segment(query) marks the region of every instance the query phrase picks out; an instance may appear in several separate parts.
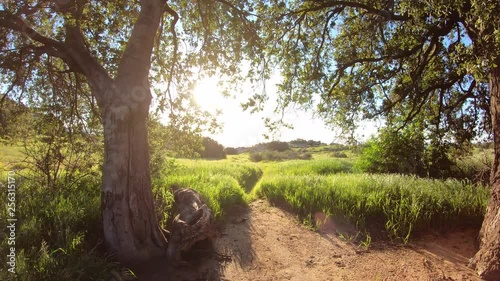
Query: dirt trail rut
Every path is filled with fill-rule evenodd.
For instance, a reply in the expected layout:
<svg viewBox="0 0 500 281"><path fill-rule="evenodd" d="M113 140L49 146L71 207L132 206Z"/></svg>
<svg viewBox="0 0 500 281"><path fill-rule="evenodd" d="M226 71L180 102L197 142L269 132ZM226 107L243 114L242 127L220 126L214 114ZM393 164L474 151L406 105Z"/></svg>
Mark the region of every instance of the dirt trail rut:
<svg viewBox="0 0 500 281"><path fill-rule="evenodd" d="M188 265L174 268L167 265L166 260L158 260L140 267L137 272L139 278L146 281L177 280L232 280L236 281L299 280L323 281L330 280L479 280L473 271L466 267L468 260L474 253L474 231L466 231L449 234L443 237L429 236L408 246L374 245L373 249L368 250L343 240L334 234L337 227L342 227L332 221L326 223L321 231L314 232L299 224L294 216L278 208L269 205L267 201L259 200L250 204L250 208L242 208L232 210L227 222L222 228L216 240L210 245L203 245L190 253L186 258Z"/></svg>

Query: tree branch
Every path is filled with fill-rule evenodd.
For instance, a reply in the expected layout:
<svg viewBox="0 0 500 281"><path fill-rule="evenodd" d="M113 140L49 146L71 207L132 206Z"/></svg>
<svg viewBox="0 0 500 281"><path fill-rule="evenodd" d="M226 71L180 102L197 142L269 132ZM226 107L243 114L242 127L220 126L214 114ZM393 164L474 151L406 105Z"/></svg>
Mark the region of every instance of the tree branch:
<svg viewBox="0 0 500 281"><path fill-rule="evenodd" d="M39 33L26 24L26 22L19 17L9 12L4 10L0 10L0 26L11 30L16 31L26 36L35 41L47 46L60 50L64 49L63 43L44 36Z"/></svg>
<svg viewBox="0 0 500 281"><path fill-rule="evenodd" d="M233 4L225 0L215 0L215 1L220 3L229 7L237 13L242 19L242 20L246 20L246 17L249 16L253 16L258 17L258 15L241 9L237 7Z"/></svg>
<svg viewBox="0 0 500 281"><path fill-rule="evenodd" d="M165 8L166 12L172 16L173 18L170 25L170 31L173 37L174 51L173 49L172 60L170 63L170 69L167 84L167 93L169 98L170 104L170 111L172 115L174 114L173 103L173 98L171 94L171 85L173 81L173 74L175 70L175 65L177 64L178 56L178 40L177 33L175 29L175 26L179 19L178 13L174 10L167 4L165 4ZM164 64L164 62L162 61L159 63ZM159 52L159 48L158 49Z"/></svg>
<svg viewBox="0 0 500 281"><path fill-rule="evenodd" d="M157 33L161 18L165 10L166 0L141 0L141 7L139 15L135 23L118 68L117 80L124 81L132 81L136 83L142 83L148 76L151 63L151 55L153 50L155 37Z"/></svg>
<svg viewBox="0 0 500 281"><path fill-rule="evenodd" d="M377 9L371 6L362 3L349 1L328 1L324 0L320 1L313 1L309 0L308 2L312 2L315 6L309 8L305 8L292 13L297 13L312 12L317 11L328 8L338 7L340 6L354 8L358 8L367 11L368 13L380 16L388 20L399 21L406 21L411 20L411 17L405 15L401 15L395 14L389 11ZM321 3L318 5L316 4Z"/></svg>
<svg viewBox="0 0 500 281"><path fill-rule="evenodd" d="M331 96L335 87L339 84L341 79L343 76L346 69L355 65L359 63L368 63L379 62L387 60L395 60L410 56L410 55L414 54L423 47L424 43L419 44L413 47L413 48L394 55L389 55L378 57L372 57L360 58L354 59L348 62L341 65L336 72L336 77L334 82L330 88L327 95Z"/></svg>
<svg viewBox="0 0 500 281"><path fill-rule="evenodd" d="M33 50L34 53L44 53L50 56L62 59L68 66L71 71L80 73L84 73L80 63L71 55L71 48L68 48L64 43L47 37L41 34L29 26L22 18L7 11L0 11L0 27L2 27L19 33L40 44L39 46L32 45L28 46Z"/></svg>

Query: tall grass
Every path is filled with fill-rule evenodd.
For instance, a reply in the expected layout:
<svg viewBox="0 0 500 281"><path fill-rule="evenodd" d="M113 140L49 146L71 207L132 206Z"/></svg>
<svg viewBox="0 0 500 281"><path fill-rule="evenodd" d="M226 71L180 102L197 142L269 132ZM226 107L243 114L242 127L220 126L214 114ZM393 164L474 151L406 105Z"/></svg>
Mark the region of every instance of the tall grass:
<svg viewBox="0 0 500 281"><path fill-rule="evenodd" d="M0 156L1 154L0 163L0 169L3 170L11 170L16 169L20 166L20 162L24 159L25 155L22 152L22 147L18 146L3 145L5 141L0 139Z"/></svg>
<svg viewBox="0 0 500 281"><path fill-rule="evenodd" d="M256 192L258 196L265 197L271 200L285 201L301 214L309 214L320 211L330 214L343 215L357 224L360 229L384 228L390 236L400 238L407 242L411 235L420 231L432 228L467 226L478 226L482 221L488 197L488 189L454 180L442 181L416 178L411 176L392 175L340 174L326 176L298 174L271 174L263 178Z"/></svg>
<svg viewBox="0 0 500 281"><path fill-rule="evenodd" d="M182 187L190 187L199 192L213 212L215 218L218 219L222 217L227 209L236 204L241 204L246 205L250 198L246 192L250 191L262 175L262 171L257 165L249 163L239 164L224 160L220 161L198 160L178 160L179 164L171 174L156 182L155 187L156 192L161 194L164 200L169 201L165 207L163 219L167 219L172 207L172 199L169 186L178 185Z"/></svg>
<svg viewBox="0 0 500 281"><path fill-rule="evenodd" d="M297 160L275 163L271 163L265 166L265 173L269 175L277 174L298 175L327 175L341 173L347 173L352 172L353 168L352 162L350 160L338 159L325 158L321 159L318 159L307 161L308 162Z"/></svg>
<svg viewBox="0 0 500 281"><path fill-rule="evenodd" d="M120 266L112 261L99 250L102 230L100 215L100 177L82 177L75 186L62 185L50 190L22 177L30 175L25 172L16 175L16 232L15 249L17 262L15 280L96 280L101 279L107 280L113 278L112 271L121 272ZM8 254L8 249L13 246L7 243L7 239L3 239L0 243L0 252ZM13 274L9 272L0 270L0 280L12 280ZM0 217L7 217L6 208L0 208ZM6 265L6 255L0 255L0 263ZM6 196L1 196L0 203L4 207L6 203ZM2 182L6 181L6 172L1 173Z"/></svg>

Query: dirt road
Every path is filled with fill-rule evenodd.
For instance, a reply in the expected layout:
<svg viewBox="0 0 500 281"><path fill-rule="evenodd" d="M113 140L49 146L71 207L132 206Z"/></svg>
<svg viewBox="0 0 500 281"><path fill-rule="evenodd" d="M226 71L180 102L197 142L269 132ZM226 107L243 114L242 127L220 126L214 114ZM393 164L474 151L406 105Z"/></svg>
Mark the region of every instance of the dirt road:
<svg viewBox="0 0 500 281"><path fill-rule="evenodd" d="M185 257L190 264L176 268L168 266L166 260L158 260L143 266L136 270L140 280L151 281L172 280L232 280L236 281L305 280L316 281L341 280L480 280L473 271L466 267L468 260L474 253L474 238L477 233L473 231L465 231L449 234L444 237L438 236L428 236L407 246L392 246L385 244L374 244L367 250L363 247L348 241L348 234L341 238L335 233L341 228L349 233L349 226L331 220L327 221L319 231L313 231L301 225L293 215L278 208L269 205L267 201L259 200L250 204L250 208L240 208L232 211L227 223L221 227L219 235L212 244L203 245Z"/></svg>

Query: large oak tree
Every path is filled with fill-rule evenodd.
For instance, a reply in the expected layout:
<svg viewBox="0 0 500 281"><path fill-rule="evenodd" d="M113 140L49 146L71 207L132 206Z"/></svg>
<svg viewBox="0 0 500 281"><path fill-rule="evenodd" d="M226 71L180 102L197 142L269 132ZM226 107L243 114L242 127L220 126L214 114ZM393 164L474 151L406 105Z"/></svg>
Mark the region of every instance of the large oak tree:
<svg viewBox="0 0 500 281"><path fill-rule="evenodd" d="M427 133L435 133L450 140L460 142L481 134L484 128L492 128L495 145L491 181L491 197L480 234L480 248L471 263L480 275L488 280L500 280L500 16L500 3L496 1L475 0L425 1L401 0L374 1L362 0L340 1L328 0L310 1L271 1L258 4L256 8L265 20L263 39L268 42L266 51L269 65L278 65L283 78L279 88L281 92L279 110L295 104L315 110L329 122L352 128L360 120L379 116L400 126L404 126L419 116L420 120L426 120ZM266 99L258 94L251 103Z"/></svg>
<svg viewBox="0 0 500 281"><path fill-rule="evenodd" d="M13 0L0 2L0 68L2 72L2 88L4 96L9 95L26 102L42 99L51 100L57 95L85 95L96 104L103 124L105 155L102 177L102 214L105 245L120 261L129 262L141 261L164 254L166 240L159 228L154 211L146 124L152 99L156 92L158 99L158 108L167 109L170 114L170 125L176 127L183 125L180 112L188 110L188 89L197 73L230 75L238 72L238 63L253 53L256 41L254 24L241 10L245 4L239 3L240 9L226 1L181 1L151 0L123 1L63 0Z"/></svg>
<svg viewBox="0 0 500 281"><path fill-rule="evenodd" d="M160 232L153 212L146 128L145 124L156 83L165 83L167 90L160 98L159 106L171 111L171 119L175 121L175 110L185 110L185 103L171 95L182 93L197 66L210 75L217 69L227 75L237 74L239 70L234 63L245 59L252 67L248 74L254 78L266 78L277 64L284 78L279 87L280 108L296 103L315 109L328 121L352 127L357 119L382 115L387 117L403 115L403 124L410 121L428 105L438 127L458 132L476 133L481 122L492 125L495 142L495 158L492 173L492 196L481 232L481 247L473 262L480 275L491 280L499 280L500 232L500 107L498 103L500 96L499 18L500 6L496 1L455 0L445 1L334 1L328 0L306 1L244 1L210 0L188 1L142 0L138 1L44 0L7 1L0 5L0 37L2 78L8 92L21 93L46 79L46 83L52 83L48 75L74 81L82 95L88 92L98 105L104 128L106 154L103 171L102 203L105 240L108 247L122 260L142 260L162 253L165 241ZM51 98L48 93L30 91L39 98ZM247 106L266 99L258 94Z"/></svg>

